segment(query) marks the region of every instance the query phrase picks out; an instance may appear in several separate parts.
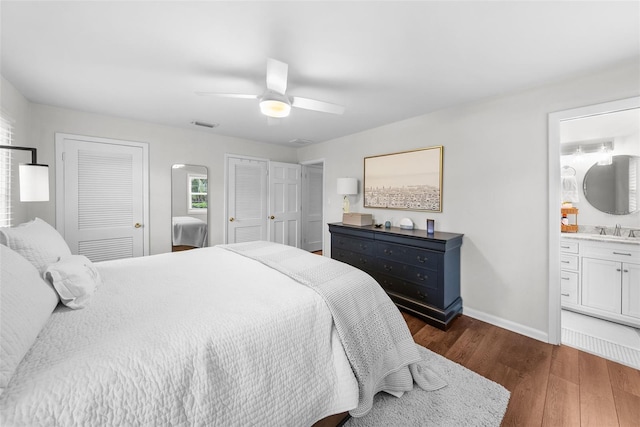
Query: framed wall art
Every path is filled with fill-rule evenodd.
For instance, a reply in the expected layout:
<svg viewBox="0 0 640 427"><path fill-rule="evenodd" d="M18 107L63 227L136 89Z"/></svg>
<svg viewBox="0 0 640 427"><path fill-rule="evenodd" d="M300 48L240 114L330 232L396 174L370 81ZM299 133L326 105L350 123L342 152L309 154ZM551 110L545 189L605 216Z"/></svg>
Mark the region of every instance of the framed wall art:
<svg viewBox="0 0 640 427"><path fill-rule="evenodd" d="M364 158L364 208L381 208L437 212L442 212L442 181L443 147L438 146L415 150L369 157Z"/></svg>

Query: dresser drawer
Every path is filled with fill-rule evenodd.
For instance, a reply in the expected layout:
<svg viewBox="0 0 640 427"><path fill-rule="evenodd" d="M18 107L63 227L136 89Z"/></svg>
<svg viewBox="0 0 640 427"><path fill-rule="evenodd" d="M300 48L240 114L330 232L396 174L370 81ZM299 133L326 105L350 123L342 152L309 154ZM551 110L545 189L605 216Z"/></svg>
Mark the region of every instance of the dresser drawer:
<svg viewBox="0 0 640 427"><path fill-rule="evenodd" d="M583 245L583 251L582 256L585 257L595 258L609 260L617 262L636 262L640 257L640 246L629 244L618 244L601 243L597 244Z"/></svg>
<svg viewBox="0 0 640 427"><path fill-rule="evenodd" d="M412 265L422 268L426 268L434 270L438 270L438 265L442 257L442 253L407 246L382 242L376 242L376 255L389 260L393 260Z"/></svg>
<svg viewBox="0 0 640 427"><path fill-rule="evenodd" d="M565 240L561 240L560 245L560 250L561 252L578 254L579 252L579 243L577 242L570 242Z"/></svg>
<svg viewBox="0 0 640 427"><path fill-rule="evenodd" d="M566 302L574 304L578 304L578 272L561 271L561 302Z"/></svg>
<svg viewBox="0 0 640 427"><path fill-rule="evenodd" d="M378 257L376 260L376 270L386 275L394 276L415 284L421 286L436 288L438 287L438 271L418 267Z"/></svg>
<svg viewBox="0 0 640 427"><path fill-rule="evenodd" d="M399 278L390 276L383 274L375 273L374 276L380 285L386 290L423 303L434 305L439 305L441 299L439 291L434 288L423 287Z"/></svg>
<svg viewBox="0 0 640 427"><path fill-rule="evenodd" d="M579 266L578 256L571 255L561 254L560 261L561 265L561 269L573 270L577 271L579 269L578 264Z"/></svg>
<svg viewBox="0 0 640 427"><path fill-rule="evenodd" d="M371 271L374 267L375 257L342 249L332 247L332 258L342 262L344 262L362 270L367 271Z"/></svg>
<svg viewBox="0 0 640 427"><path fill-rule="evenodd" d="M373 256L374 254L374 249L375 245L373 241L369 240L355 238L351 237L347 237L343 235L337 235L332 238L331 245L332 243L332 253L334 248L343 249L349 251L360 253Z"/></svg>

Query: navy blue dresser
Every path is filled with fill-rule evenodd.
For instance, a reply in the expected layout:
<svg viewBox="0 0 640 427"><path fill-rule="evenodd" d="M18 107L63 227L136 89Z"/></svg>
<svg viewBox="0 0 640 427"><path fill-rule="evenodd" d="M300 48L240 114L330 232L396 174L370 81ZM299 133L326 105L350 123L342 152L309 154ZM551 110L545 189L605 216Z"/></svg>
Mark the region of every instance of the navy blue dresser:
<svg viewBox="0 0 640 427"><path fill-rule="evenodd" d="M405 230L394 227L387 229L370 226L354 226L336 223L328 225L331 235L331 257L363 270L375 278L399 308L445 331L457 316L462 313L462 300L460 296L460 250L463 234L436 232L431 236L427 236L426 230Z"/></svg>

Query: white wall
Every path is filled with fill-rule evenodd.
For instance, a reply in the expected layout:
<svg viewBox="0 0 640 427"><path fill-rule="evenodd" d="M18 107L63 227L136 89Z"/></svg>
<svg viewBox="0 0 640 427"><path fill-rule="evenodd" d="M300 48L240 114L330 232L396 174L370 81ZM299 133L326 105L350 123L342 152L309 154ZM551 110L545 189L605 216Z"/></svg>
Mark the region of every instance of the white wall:
<svg viewBox="0 0 640 427"><path fill-rule="evenodd" d="M378 223L391 216L395 224L403 217L409 217L421 228L425 228L425 218L435 218L437 231L465 233L462 249L462 295L466 311L544 340L548 331L548 219L549 199L548 190L547 127L548 113L639 95L638 77L640 70L637 62L624 64L598 74L585 76L476 103L443 110L298 150L298 161L325 158L325 222L340 222L342 197L336 194L337 177L357 177L362 188L363 157L439 145L444 145L443 213L424 213L363 208L362 194L351 201L351 211L372 213ZM324 252L330 254L330 236L326 228Z"/></svg>
<svg viewBox="0 0 640 427"><path fill-rule="evenodd" d="M144 142L149 143L150 173L150 254L156 254L171 251L171 166L176 163L203 165L208 168L210 206L208 210L209 228L209 245L223 243L225 221L223 207L224 183L224 153L248 155L286 162L296 162L296 151L292 148L216 135L210 132L177 128L32 103L30 107L29 124L29 139L38 150L39 161L50 165L51 202L31 205L26 220L37 216L55 225L55 188L54 137L56 132Z"/></svg>

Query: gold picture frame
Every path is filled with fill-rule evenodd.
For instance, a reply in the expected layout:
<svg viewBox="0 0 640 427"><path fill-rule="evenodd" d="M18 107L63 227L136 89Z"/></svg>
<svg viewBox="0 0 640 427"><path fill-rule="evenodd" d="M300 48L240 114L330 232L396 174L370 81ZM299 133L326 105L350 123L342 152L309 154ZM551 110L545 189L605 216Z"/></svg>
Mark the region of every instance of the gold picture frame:
<svg viewBox="0 0 640 427"><path fill-rule="evenodd" d="M364 157L364 207L433 212L442 212L442 194L443 146L436 146L421 149L368 157Z"/></svg>

